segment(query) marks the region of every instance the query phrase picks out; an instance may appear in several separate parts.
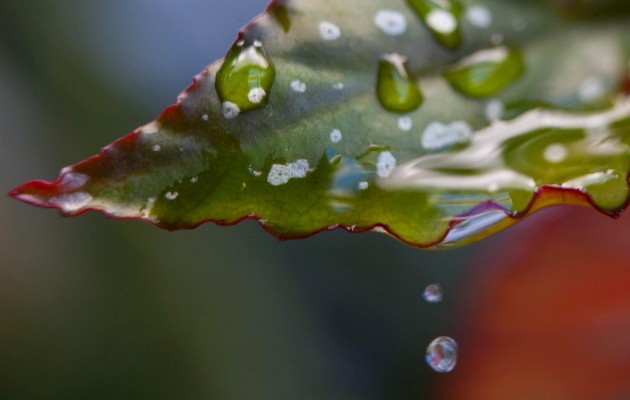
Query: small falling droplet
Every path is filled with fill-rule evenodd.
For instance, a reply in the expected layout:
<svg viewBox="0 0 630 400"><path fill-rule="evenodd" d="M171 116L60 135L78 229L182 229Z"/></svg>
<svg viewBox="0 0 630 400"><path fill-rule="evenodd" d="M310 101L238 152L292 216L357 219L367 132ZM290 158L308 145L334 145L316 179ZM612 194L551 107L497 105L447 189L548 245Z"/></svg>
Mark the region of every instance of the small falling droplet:
<svg viewBox="0 0 630 400"><path fill-rule="evenodd" d="M520 52L504 46L479 51L465 58L452 68L444 73L444 76L453 88L464 95L475 98L484 98L494 95L516 81L523 73L525 68L523 59Z"/></svg>
<svg viewBox="0 0 630 400"><path fill-rule="evenodd" d="M300 93L304 93L306 90L306 84L303 82L299 80L293 80L290 85L292 90L295 92Z"/></svg>
<svg viewBox="0 0 630 400"><path fill-rule="evenodd" d="M457 342L452 338L445 336L440 336L432 341L429 345L427 349L425 358L428 365L437 372L446 373L453 371L457 363L458 349Z"/></svg>
<svg viewBox="0 0 630 400"><path fill-rule="evenodd" d="M425 289L423 293L423 297L427 302L432 303L437 303L442 301L443 297L443 289L441 285L437 283L429 284Z"/></svg>
<svg viewBox="0 0 630 400"><path fill-rule="evenodd" d="M408 4L418 16L422 23L426 26L437 41L443 46L451 50L457 49L462 44L461 29L461 21L462 7L458 0L407 0Z"/></svg>
<svg viewBox="0 0 630 400"><path fill-rule="evenodd" d="M382 57L379 63L377 85L377 97L382 106L389 111L405 113L416 109L423 103L424 99L418 85L410 74L406 67L406 58L398 54L389 54Z"/></svg>
<svg viewBox="0 0 630 400"><path fill-rule="evenodd" d="M478 28L487 28L491 26L493 17L491 12L486 6L480 5L473 5L467 9L466 13L466 17L470 23L474 26Z"/></svg>
<svg viewBox="0 0 630 400"><path fill-rule="evenodd" d="M275 79L275 67L266 54L259 40L250 45L246 45L242 41L235 44L230 50L217 74L215 85L218 94L223 106L224 117L228 119L235 118L241 113L249 111L266 106L271 88Z"/></svg>
<svg viewBox="0 0 630 400"><path fill-rule="evenodd" d="M338 39L341 35L341 31L340 27L333 23L328 21L322 21L319 25L319 29L320 37L325 41L334 41Z"/></svg>
<svg viewBox="0 0 630 400"><path fill-rule="evenodd" d="M397 36L401 35L405 33L407 29L407 21L403 13L393 10L379 10L376 14L374 18L374 22L377 27L383 32L388 35L393 36Z"/></svg>
<svg viewBox="0 0 630 400"><path fill-rule="evenodd" d="M342 134L340 130L337 129L333 129L330 134L330 138L331 142L335 143L339 143L342 139Z"/></svg>

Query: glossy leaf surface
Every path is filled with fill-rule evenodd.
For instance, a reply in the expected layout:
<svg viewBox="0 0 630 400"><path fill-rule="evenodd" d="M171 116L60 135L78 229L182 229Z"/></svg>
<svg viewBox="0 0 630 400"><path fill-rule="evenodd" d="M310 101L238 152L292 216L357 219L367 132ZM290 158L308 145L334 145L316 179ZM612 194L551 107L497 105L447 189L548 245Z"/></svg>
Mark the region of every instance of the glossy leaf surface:
<svg viewBox="0 0 630 400"><path fill-rule="evenodd" d="M443 14L430 14L442 1L328 1L289 0L274 2L267 11L244 29L225 58L206 68L159 118L105 148L100 154L63 170L54 182L33 181L13 190L12 196L35 205L59 208L65 215L76 215L88 210L100 210L110 217L143 219L166 229L189 229L209 220L224 225L255 218L279 238L301 238L326 229L343 228L352 231L385 231L407 243L422 247L468 243L505 227L532 211L555 204L591 204L607 214L618 215L627 204L630 163L630 101L628 93L630 34L625 2L531 2L496 0L448 2L455 25ZM405 59L403 74L382 76L382 59Z"/></svg>

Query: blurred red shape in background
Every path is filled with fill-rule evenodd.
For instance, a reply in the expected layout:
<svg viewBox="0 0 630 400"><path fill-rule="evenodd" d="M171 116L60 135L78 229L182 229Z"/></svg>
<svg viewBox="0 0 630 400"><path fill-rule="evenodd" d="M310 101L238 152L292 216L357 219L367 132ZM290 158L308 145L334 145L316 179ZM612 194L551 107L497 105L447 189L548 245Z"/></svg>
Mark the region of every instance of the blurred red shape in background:
<svg viewBox="0 0 630 400"><path fill-rule="evenodd" d="M630 399L630 215L614 221L586 208L567 208L534 215L520 227L509 231L495 240L482 257L463 291L463 302L466 306L455 329L460 347L459 364L452 374L437 377L436 398L477 400L508 399Z"/></svg>

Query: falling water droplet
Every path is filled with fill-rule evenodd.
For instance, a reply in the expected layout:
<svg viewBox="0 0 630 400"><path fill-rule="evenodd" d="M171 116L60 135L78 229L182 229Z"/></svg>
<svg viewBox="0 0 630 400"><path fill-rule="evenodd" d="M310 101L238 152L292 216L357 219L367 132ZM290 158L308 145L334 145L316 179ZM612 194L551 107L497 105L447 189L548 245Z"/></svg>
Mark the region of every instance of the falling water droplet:
<svg viewBox="0 0 630 400"><path fill-rule="evenodd" d="M450 372L456 367L458 347L456 340L446 336L440 336L432 341L429 345L427 349L425 358L428 365L437 372L444 373Z"/></svg>
<svg viewBox="0 0 630 400"><path fill-rule="evenodd" d="M443 289L441 285L437 283L429 284L425 289L423 293L423 297L427 302L432 303L437 303L442 301L443 297Z"/></svg>
<svg viewBox="0 0 630 400"><path fill-rule="evenodd" d="M462 5L456 0L407 0L407 2L422 22L431 32L434 37L440 44L448 49L453 50L459 47L462 41L461 32L461 23Z"/></svg>
<svg viewBox="0 0 630 400"><path fill-rule="evenodd" d="M406 68L406 58L398 54L389 54L382 57L379 63L377 85L377 96L379 101L384 108L390 111L403 113L412 111L416 109L422 104L424 99L417 84Z"/></svg>
<svg viewBox="0 0 630 400"><path fill-rule="evenodd" d="M267 106L269 94L275 78L275 68L262 47L262 43L256 41L248 46L240 40L231 48L217 74L215 86L223 107L224 116L229 119L234 118L241 113Z"/></svg>
<svg viewBox="0 0 630 400"><path fill-rule="evenodd" d="M504 46L479 51L465 58L452 68L443 74L454 89L467 96L475 98L484 98L494 95L513 83L523 74L525 67L521 52Z"/></svg>

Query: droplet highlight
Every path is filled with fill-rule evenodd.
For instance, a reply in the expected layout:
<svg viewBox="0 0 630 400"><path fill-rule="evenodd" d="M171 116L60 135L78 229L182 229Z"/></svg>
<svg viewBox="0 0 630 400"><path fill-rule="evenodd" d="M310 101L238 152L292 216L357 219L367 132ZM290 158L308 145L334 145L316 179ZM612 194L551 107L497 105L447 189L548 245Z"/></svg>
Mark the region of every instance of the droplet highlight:
<svg viewBox="0 0 630 400"><path fill-rule="evenodd" d="M455 50L462 44L461 25L462 6L457 0L407 0L408 4L416 14L420 20L429 30L433 36L441 45L450 50Z"/></svg>
<svg viewBox="0 0 630 400"><path fill-rule="evenodd" d="M457 342L452 338L445 336L440 336L432 341L429 345L427 349L425 358L428 365L437 372L446 373L453 371L457 363L458 349Z"/></svg>
<svg viewBox="0 0 630 400"><path fill-rule="evenodd" d="M275 68L262 47L262 43L258 41L248 45L241 41L233 46L226 56L222 66L217 73L215 86L222 104L223 114L226 119L235 118L242 113L263 107L267 105L270 92L275 79Z"/></svg>
<svg viewBox="0 0 630 400"><path fill-rule="evenodd" d="M427 286L423 292L423 296L424 300L430 303L437 303L442 301L443 297L443 289L441 285L437 283L434 283Z"/></svg>
<svg viewBox="0 0 630 400"><path fill-rule="evenodd" d="M424 98L417 84L409 72L406 65L406 57L395 53L383 56L379 63L378 69L377 86L377 97L382 106L389 111L403 113L410 112L418 108L423 103Z"/></svg>
<svg viewBox="0 0 630 400"><path fill-rule="evenodd" d="M456 65L445 72L444 76L452 87L459 92L469 97L476 98L485 98L496 94L517 81L523 75L525 68L524 61L520 52L514 49L503 46L479 51L463 59Z"/></svg>

